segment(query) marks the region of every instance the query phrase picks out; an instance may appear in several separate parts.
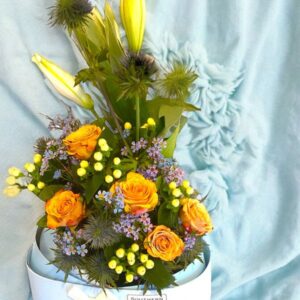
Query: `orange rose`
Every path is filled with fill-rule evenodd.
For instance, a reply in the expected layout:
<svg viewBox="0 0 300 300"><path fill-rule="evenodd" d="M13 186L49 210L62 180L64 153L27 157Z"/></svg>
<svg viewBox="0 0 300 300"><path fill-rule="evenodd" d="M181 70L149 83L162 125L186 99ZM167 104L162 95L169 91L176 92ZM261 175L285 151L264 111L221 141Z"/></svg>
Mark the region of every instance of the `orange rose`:
<svg viewBox="0 0 300 300"><path fill-rule="evenodd" d="M98 139L102 132L101 128L97 127L96 125L92 125L88 124L81 127L77 130L66 137L63 142L67 149L68 154L74 156L79 159L89 159L96 147Z"/></svg>
<svg viewBox="0 0 300 300"><path fill-rule="evenodd" d="M155 229L148 235L144 241L144 246L147 251L149 255L159 258L165 261L171 261L182 254L185 246L184 243L176 233L175 233L169 228L163 225L155 226Z"/></svg>
<svg viewBox="0 0 300 300"><path fill-rule="evenodd" d="M183 225L187 231L196 233L197 234L202 235L212 231L213 228L210 216L205 207L205 206L196 199L184 198L186 199L181 200L182 207L180 213L180 217L182 221Z"/></svg>
<svg viewBox="0 0 300 300"><path fill-rule="evenodd" d="M76 226L84 217L85 213L85 209L83 204L80 199L80 194L75 194L71 191L60 190L50 199L46 203L47 223L47 227L53 229L58 227L71 226Z"/></svg>
<svg viewBox="0 0 300 300"><path fill-rule="evenodd" d="M150 211L154 209L158 203L158 197L156 185L155 183L147 179L143 176L137 173L131 172L127 174L126 181L115 183L112 187L110 191L114 193L116 188L119 187L124 196L125 211L129 213L135 214L139 214Z"/></svg>

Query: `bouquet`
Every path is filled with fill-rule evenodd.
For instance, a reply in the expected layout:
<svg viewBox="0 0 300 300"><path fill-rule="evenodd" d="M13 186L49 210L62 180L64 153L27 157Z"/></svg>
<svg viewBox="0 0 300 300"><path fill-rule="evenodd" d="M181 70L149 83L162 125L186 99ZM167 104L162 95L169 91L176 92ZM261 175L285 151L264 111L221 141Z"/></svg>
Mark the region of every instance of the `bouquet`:
<svg viewBox="0 0 300 300"><path fill-rule="evenodd" d="M95 284L103 289L131 285L143 285L145 291L154 287L160 294L162 289L176 284L174 274L186 268L197 259L201 260L205 245L203 237L212 230L212 222L203 202L206 198L197 192L185 178L184 172L173 157L177 138L186 120L185 113L200 109L187 102L190 88L197 77L194 72L183 64L175 61L166 69L162 69L151 53L142 49L144 36L146 11L144 0L120 0L120 14L124 30L120 29L111 6L106 2L102 13L87 0L57 0L50 17L52 24L64 26L86 63L86 67L73 76L39 54L34 54L32 59L57 92L89 112L89 122L84 122L74 116L72 109L68 106L66 116L47 117L52 136L37 139L33 161L26 163L23 170L13 167L8 170L7 186L4 192L7 196L17 196L21 190L28 190L45 202L45 213L37 223L38 227L52 229L55 246L53 264L67 275L75 270L91 284Z"/></svg>

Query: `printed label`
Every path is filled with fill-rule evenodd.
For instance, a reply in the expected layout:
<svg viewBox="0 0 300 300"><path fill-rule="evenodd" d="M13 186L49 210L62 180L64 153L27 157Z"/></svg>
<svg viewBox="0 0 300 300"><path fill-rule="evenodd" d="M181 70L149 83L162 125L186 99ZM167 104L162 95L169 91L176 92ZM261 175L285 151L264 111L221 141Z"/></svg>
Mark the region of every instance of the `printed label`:
<svg viewBox="0 0 300 300"><path fill-rule="evenodd" d="M160 296L158 295L140 295L142 296L136 295L127 295L127 300L167 300L167 296L165 295Z"/></svg>

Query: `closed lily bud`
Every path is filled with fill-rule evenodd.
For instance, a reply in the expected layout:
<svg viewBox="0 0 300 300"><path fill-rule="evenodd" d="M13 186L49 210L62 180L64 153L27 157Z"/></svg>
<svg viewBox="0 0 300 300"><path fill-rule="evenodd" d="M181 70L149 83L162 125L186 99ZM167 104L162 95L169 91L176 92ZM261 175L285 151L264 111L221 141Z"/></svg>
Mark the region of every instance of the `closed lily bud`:
<svg viewBox="0 0 300 300"><path fill-rule="evenodd" d="M146 13L145 0L120 0L120 13L122 21L126 34L130 50L134 52L139 52L142 46L144 35L145 27Z"/></svg>
<svg viewBox="0 0 300 300"><path fill-rule="evenodd" d="M74 102L79 105L87 109L92 109L94 105L93 101L90 95L86 93L80 85L75 86L75 77L69 73L65 71L55 64L38 54L33 54L32 60L39 68L44 75L51 83L58 92L63 96Z"/></svg>

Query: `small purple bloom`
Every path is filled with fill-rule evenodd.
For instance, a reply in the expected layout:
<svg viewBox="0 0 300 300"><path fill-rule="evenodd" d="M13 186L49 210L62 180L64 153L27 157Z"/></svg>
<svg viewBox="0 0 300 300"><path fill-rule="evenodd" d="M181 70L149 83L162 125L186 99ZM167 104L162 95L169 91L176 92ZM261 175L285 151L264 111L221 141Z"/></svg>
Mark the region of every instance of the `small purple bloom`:
<svg viewBox="0 0 300 300"><path fill-rule="evenodd" d="M62 173L61 170L57 170L54 172L53 179L55 179L55 180L60 178Z"/></svg>
<svg viewBox="0 0 300 300"><path fill-rule="evenodd" d="M196 237L188 232L186 230L184 240L185 246L185 250L192 250L194 248L196 241Z"/></svg>

